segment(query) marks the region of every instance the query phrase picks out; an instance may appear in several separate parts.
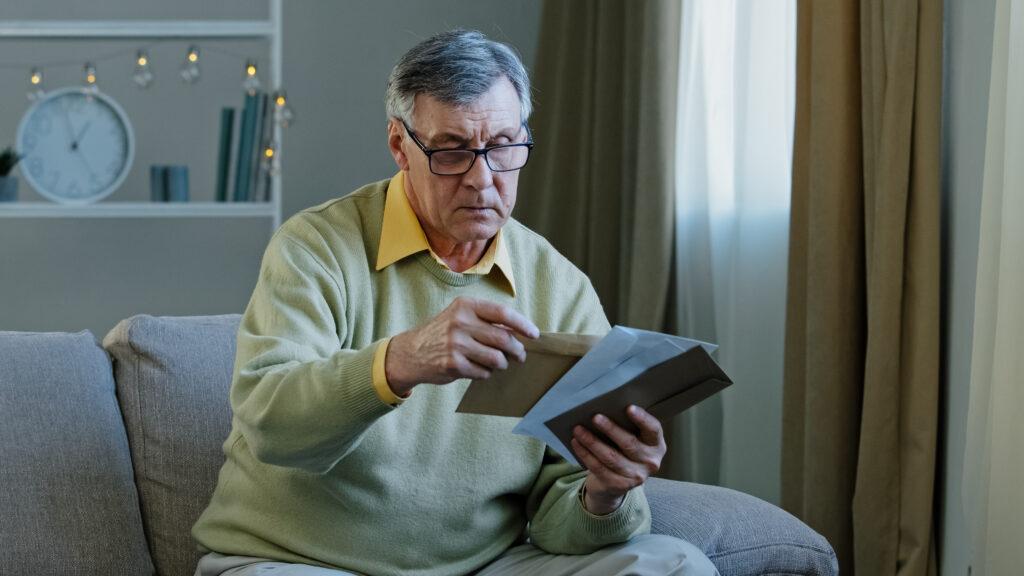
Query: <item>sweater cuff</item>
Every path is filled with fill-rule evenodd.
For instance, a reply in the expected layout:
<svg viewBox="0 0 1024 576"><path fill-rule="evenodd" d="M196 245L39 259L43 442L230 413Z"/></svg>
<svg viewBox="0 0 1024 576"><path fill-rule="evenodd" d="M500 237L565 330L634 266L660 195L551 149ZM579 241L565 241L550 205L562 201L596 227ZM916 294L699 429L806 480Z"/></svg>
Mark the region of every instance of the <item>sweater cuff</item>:
<svg viewBox="0 0 1024 576"><path fill-rule="evenodd" d="M627 493L619 507L614 511L604 515L597 515L586 510L581 496L585 480L577 487L577 512L574 516L577 529L592 536L599 541L613 542L619 540L635 531L638 526L643 524L646 514L646 499L641 488L633 488Z"/></svg>
<svg viewBox="0 0 1024 576"><path fill-rule="evenodd" d="M377 342L358 351L340 366L339 382L347 383L349 402L348 407L352 409L354 415L359 414L374 418L395 408L395 406L387 403L380 396L374 384L373 371L374 362L380 342Z"/></svg>
<svg viewBox="0 0 1024 576"><path fill-rule="evenodd" d="M402 397L395 394L391 388L386 376L385 363L387 351L391 338L389 337L380 341L376 346L373 359L372 375L373 385L378 397L387 404L394 406L401 404L408 396Z"/></svg>

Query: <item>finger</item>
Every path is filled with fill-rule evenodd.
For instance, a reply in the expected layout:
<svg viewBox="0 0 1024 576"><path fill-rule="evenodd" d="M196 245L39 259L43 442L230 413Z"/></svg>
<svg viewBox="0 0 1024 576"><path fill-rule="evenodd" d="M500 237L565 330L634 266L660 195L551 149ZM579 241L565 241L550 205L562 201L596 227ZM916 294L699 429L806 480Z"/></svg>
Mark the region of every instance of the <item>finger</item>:
<svg viewBox="0 0 1024 576"><path fill-rule="evenodd" d="M644 443L634 434L624 429L613 421L602 414L594 415L593 421L595 426L617 445L620 451L627 457L636 462L640 462L645 456L645 451L650 448Z"/></svg>
<svg viewBox="0 0 1024 576"><path fill-rule="evenodd" d="M635 465L617 450L607 445L588 430L582 426L577 426L574 430L574 437L585 447L609 470L620 476L631 478L635 475Z"/></svg>
<svg viewBox="0 0 1024 576"><path fill-rule="evenodd" d="M526 356L526 352L522 342L515 338L514 334L511 330L491 324L481 322L480 324L469 329L472 336L476 341L488 347L498 349L506 355L512 357L521 362L525 360Z"/></svg>
<svg viewBox="0 0 1024 576"><path fill-rule="evenodd" d="M583 466L592 473L600 475L606 473L606 468L592 453L575 438L570 439L571 446L578 459Z"/></svg>
<svg viewBox="0 0 1024 576"><path fill-rule="evenodd" d="M663 428L660 422L653 416L645 410L636 405L632 405L627 408L627 416L637 425L640 430L640 438L647 446L661 446L664 442Z"/></svg>
<svg viewBox="0 0 1024 576"><path fill-rule="evenodd" d="M531 339L539 337L539 330L536 325L519 312L509 307L485 300L472 300L473 308L481 319L493 324L501 324Z"/></svg>
<svg viewBox="0 0 1024 576"><path fill-rule="evenodd" d="M502 351L482 344L471 338L469 338L467 343L461 347L461 352L468 360L489 370L504 370L508 368L508 360Z"/></svg>

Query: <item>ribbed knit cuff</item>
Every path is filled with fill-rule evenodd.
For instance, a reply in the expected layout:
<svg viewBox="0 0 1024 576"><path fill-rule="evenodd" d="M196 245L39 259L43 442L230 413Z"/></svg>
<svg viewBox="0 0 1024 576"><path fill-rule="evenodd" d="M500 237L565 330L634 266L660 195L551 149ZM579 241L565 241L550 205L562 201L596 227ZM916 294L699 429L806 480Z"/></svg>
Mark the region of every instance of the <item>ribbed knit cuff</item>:
<svg viewBox="0 0 1024 576"><path fill-rule="evenodd" d="M575 529L590 535L596 540L610 543L624 540L643 523L646 513L646 499L640 489L633 489L628 492L619 507L614 511L605 515L597 515L586 510L579 495L585 482L581 482L577 488L577 510L572 522L576 525L569 529Z"/></svg>
<svg viewBox="0 0 1024 576"><path fill-rule="evenodd" d="M360 350L340 363L338 380L339 384L344 383L344 388L341 392L345 400L346 409L351 411L351 416L356 419L362 417L373 419L395 408L380 398L373 381L373 361L380 342L378 341Z"/></svg>
<svg viewBox="0 0 1024 576"><path fill-rule="evenodd" d="M390 405L395 406L401 404L408 396L403 397L395 394L390 385L387 379L385 363L388 347L392 338L389 337L382 340L377 343L374 355L372 371L373 384L376 391L381 400Z"/></svg>

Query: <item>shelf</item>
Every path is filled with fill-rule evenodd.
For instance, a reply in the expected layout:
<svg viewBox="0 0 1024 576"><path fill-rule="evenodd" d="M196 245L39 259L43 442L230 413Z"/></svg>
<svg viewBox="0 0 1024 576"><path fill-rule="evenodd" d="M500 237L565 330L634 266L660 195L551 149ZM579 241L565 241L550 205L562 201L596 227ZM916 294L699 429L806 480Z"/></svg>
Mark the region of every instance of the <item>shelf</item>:
<svg viewBox="0 0 1024 576"><path fill-rule="evenodd" d="M203 217L225 218L276 217L276 210L274 204L269 202L235 203L199 202L165 203L143 202L101 202L94 204L75 205L40 202L13 202L0 204L0 218L138 218L142 217L163 218L180 218Z"/></svg>
<svg viewBox="0 0 1024 576"><path fill-rule="evenodd" d="M274 23L269 21L207 20L170 20L164 21L136 20L88 21L22 20L24 21L0 21L0 38L269 38L276 34Z"/></svg>

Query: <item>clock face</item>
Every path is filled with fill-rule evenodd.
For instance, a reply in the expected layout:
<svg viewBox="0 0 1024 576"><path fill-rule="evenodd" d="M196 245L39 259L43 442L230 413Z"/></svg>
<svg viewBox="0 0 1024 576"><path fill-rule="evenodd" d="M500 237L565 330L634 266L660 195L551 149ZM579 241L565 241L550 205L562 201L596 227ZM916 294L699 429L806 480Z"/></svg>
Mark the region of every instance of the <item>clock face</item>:
<svg viewBox="0 0 1024 576"><path fill-rule="evenodd" d="M40 194L52 200L67 203L89 203L102 199L114 191L122 183L130 168L134 152L133 133L126 115L119 105L108 96L90 88L71 87L50 92L32 106L21 121L17 139L19 152L23 155L21 162L23 176Z"/></svg>

